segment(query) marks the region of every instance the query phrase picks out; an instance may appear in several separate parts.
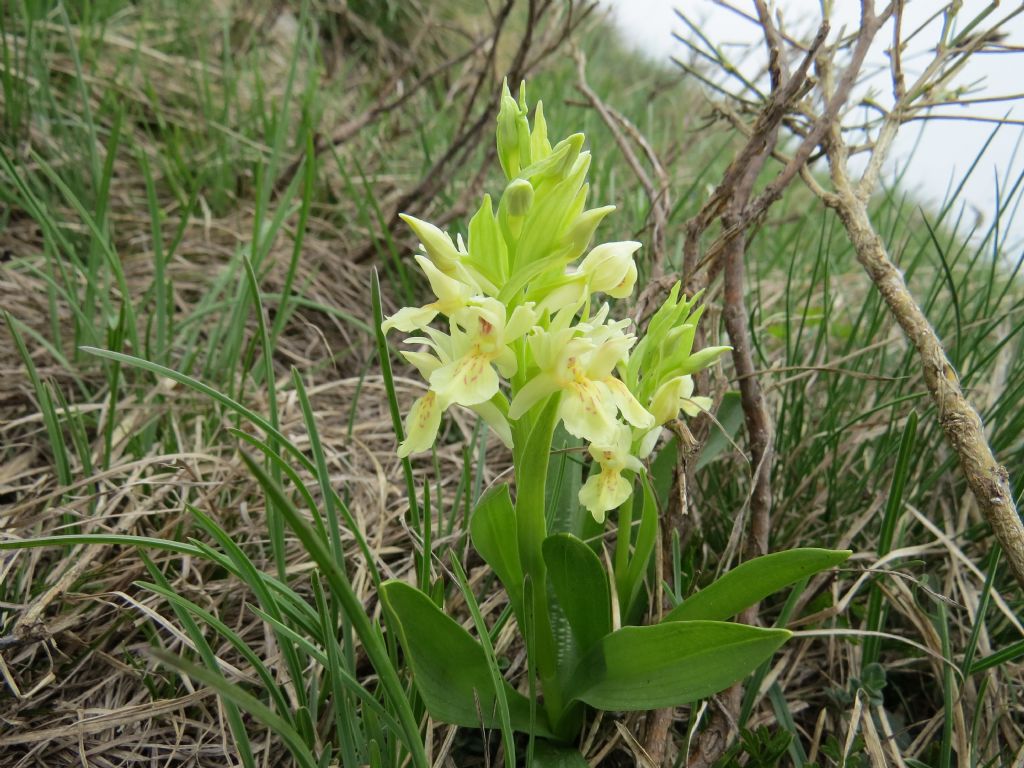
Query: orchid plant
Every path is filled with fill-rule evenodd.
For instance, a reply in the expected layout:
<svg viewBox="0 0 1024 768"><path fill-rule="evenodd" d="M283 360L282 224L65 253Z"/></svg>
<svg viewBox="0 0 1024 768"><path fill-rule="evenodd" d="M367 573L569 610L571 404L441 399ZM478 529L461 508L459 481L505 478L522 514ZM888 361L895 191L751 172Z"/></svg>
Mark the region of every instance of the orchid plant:
<svg viewBox="0 0 1024 768"><path fill-rule="evenodd" d="M478 640L447 614L431 595L396 579L382 585L383 604L410 663L417 688L434 719L465 726L502 727L507 758L516 750L511 731L529 732L541 754L572 754L588 707L622 711L680 705L717 692L750 673L791 636L784 628L765 629L725 621L774 591L845 559L849 553L815 549L794 550L749 561L689 598L652 626L634 626L644 613L651 560L658 534L658 504L645 464L657 446L665 423L712 409L712 399L694 394L692 374L714 364L729 347L692 348L703 307L676 284L638 341L629 320L615 319L609 301L630 297L636 288L638 241L609 242L589 247L598 227L615 206L587 207L590 155L579 132L551 145L541 103L536 104L531 125L523 86L514 98L505 84L497 122L497 152L507 183L496 206L487 194L468 225L468 238L452 237L430 223L403 214L423 249L415 257L437 299L421 307L405 307L381 323L381 333L407 333L403 354L429 385L409 409L398 453L402 458L433 448L445 411L457 406L474 411L512 452L516 484L494 487L479 500L469 522L472 544L505 588L511 613L525 641L529 672L520 691L501 676L484 617L476 615ZM603 536L610 512L618 525L613 538ZM590 466L585 483L579 471L587 458ZM601 549L610 539L613 556Z"/></svg>

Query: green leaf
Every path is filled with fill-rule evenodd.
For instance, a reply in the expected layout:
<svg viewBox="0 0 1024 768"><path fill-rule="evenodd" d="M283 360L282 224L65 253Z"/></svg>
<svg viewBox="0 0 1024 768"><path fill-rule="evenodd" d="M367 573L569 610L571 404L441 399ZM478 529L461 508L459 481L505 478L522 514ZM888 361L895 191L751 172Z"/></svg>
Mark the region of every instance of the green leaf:
<svg viewBox="0 0 1024 768"><path fill-rule="evenodd" d="M578 495L583 482L582 475L583 464L577 454L584 444L581 440L571 435L559 423L555 429L552 441L552 451L548 466L545 507L547 512L549 533L567 532L586 540L600 536L604 529L579 502Z"/></svg>
<svg viewBox="0 0 1024 768"><path fill-rule="evenodd" d="M327 580L332 591L360 639L402 726L402 738L408 750L413 764L420 768L425 768L427 762L418 724L379 630L366 613L364 607L353 589L345 571L334 559L326 543L298 511L284 492L253 459L243 452L242 457L249 470L257 479L267 496L278 508L309 556L320 568Z"/></svg>
<svg viewBox="0 0 1024 768"><path fill-rule="evenodd" d="M624 627L607 636L582 659L568 688L567 696L602 710L637 711L681 705L713 694L744 678L766 659L792 635L789 631L780 629L763 629L741 624L710 621L667 622L643 627Z"/></svg>
<svg viewBox="0 0 1024 768"><path fill-rule="evenodd" d="M535 586L530 594L523 597L532 604L524 607L524 636L528 638L531 659L544 687L545 707L553 721L560 717L563 703L558 676L559 646L556 641L552 616L548 603L546 566L543 559L542 546L547 534L545 506L547 471L554 427L558 420L558 403L560 395L556 393L550 397L533 424L524 443L520 442L528 414L513 425L515 440L514 458L517 486L515 509L520 559L525 577Z"/></svg>
<svg viewBox="0 0 1024 768"><path fill-rule="evenodd" d="M466 575L458 559L453 557L451 563L459 587L470 611L488 667L501 727L503 747L509 765L516 766L516 750L513 729L511 725L509 706L505 693L505 685L488 629Z"/></svg>
<svg viewBox="0 0 1024 768"><path fill-rule="evenodd" d="M725 620L782 588L812 574L833 567L846 560L853 553L848 550L832 550L813 548L800 548L762 556L741 564L701 591L690 597L664 617L663 622L671 622L687 620Z"/></svg>
<svg viewBox="0 0 1024 768"><path fill-rule="evenodd" d="M882 517L878 538L877 551L880 558L888 554L893 546L897 522L904 512L904 495L908 479L911 475L917 437L918 416L916 410L911 410L902 433L896 464L892 476L887 503ZM873 632L880 632L885 625L888 612L887 602L878 584L873 583L869 594L864 628ZM861 657L862 667L877 661L881 650L881 638L877 636L866 636L864 642Z"/></svg>
<svg viewBox="0 0 1024 768"><path fill-rule="evenodd" d="M470 519L470 532L473 546L498 577L508 593L514 610L520 619L523 594L523 572L520 560L516 519L507 484L503 484L484 495L478 503Z"/></svg>
<svg viewBox="0 0 1024 768"><path fill-rule="evenodd" d="M740 393L736 391L728 391L724 395L715 416L717 423L712 426L707 440L696 462L696 470L701 469L732 448L735 438L743 421L743 414Z"/></svg>
<svg viewBox="0 0 1024 768"><path fill-rule="evenodd" d="M485 194L480 207L469 223L469 236L470 258L475 266L482 270L489 279L504 282L508 277L508 251L494 214L490 196Z"/></svg>
<svg viewBox="0 0 1024 768"><path fill-rule="evenodd" d="M623 624L630 623L638 620L637 615L643 608L637 603L642 596L642 589L657 539L659 513L657 502L651 484L642 472L638 480L642 490L641 517L632 554L621 579L617 584L619 601L623 607Z"/></svg>
<svg viewBox="0 0 1024 768"><path fill-rule="evenodd" d="M556 596L565 614L581 653L585 653L611 631L611 602L608 578L600 559L588 545L571 534L563 533L548 537L543 544L543 555Z"/></svg>
<svg viewBox="0 0 1024 768"><path fill-rule="evenodd" d="M557 425L552 440L552 451L548 462L545 495L545 512L548 534L569 533L578 539L597 540L603 532L603 525L599 525L589 511L579 503L578 497L582 482L582 464L577 454L581 441L569 434L562 425ZM548 578L547 591L551 634L554 640L557 670L563 683L580 659L580 643L556 591L555 584ZM562 719L554 726L561 733ZM566 714L570 719L577 716L575 712ZM571 729L566 719L566 729ZM582 704L574 709L582 710Z"/></svg>
<svg viewBox="0 0 1024 768"><path fill-rule="evenodd" d="M383 313L379 277L375 268L371 272L371 299L378 355L383 380L387 394L393 430L399 443L405 439L404 428L395 388L388 344L383 328ZM410 459L406 456L401 461L406 487L406 496L409 502L412 527L420 539L424 538L416 492L416 486ZM429 553L421 557L416 555L420 586L426 586L429 582L430 562Z"/></svg>
<svg viewBox="0 0 1024 768"><path fill-rule="evenodd" d="M673 436L664 445L651 462L648 472L649 478L658 502L663 508L668 506L669 497L675 477L675 471L678 459L678 439Z"/></svg>
<svg viewBox="0 0 1024 768"><path fill-rule="evenodd" d="M969 674L976 674L991 668L1000 666L1005 663L1013 661L1024 655L1024 639L1006 646L997 651L974 662L970 668Z"/></svg>
<svg viewBox="0 0 1024 768"><path fill-rule="evenodd" d="M381 599L398 628L401 643L413 672L413 678L431 716L437 720L466 727L500 728L497 698L484 649L466 630L440 610L425 593L403 582L392 580L381 585ZM508 703L511 724L514 730L531 732L530 704L527 698L502 681L504 695ZM533 734L551 736L542 713L538 711L534 713Z"/></svg>
<svg viewBox="0 0 1024 768"><path fill-rule="evenodd" d="M204 634L193 618L190 610L177 601L172 601L172 606L179 620L191 639L204 664L211 673L221 676L216 656ZM224 701L228 722L243 764L247 768L254 768L255 763L249 738L238 708L230 699ZM145 554L140 553L146 568L157 583L153 585L157 590L162 589L167 593L174 594L167 579L157 566ZM267 693L279 693L277 686L273 684ZM286 709L278 709L279 713L283 714L290 711Z"/></svg>

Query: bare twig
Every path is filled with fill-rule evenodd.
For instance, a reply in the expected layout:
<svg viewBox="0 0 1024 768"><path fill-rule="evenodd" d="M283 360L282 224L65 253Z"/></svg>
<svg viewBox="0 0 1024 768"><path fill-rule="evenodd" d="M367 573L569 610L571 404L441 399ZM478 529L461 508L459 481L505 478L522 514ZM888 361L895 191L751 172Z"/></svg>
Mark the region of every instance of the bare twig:
<svg viewBox="0 0 1024 768"><path fill-rule="evenodd" d="M769 18L766 6L758 5L765 33L772 89L746 136L747 140L727 168L715 192L687 224L684 251L684 272L689 289L707 286L708 274L702 284L694 279L699 264L706 264L711 255L698 262L699 240L713 219L720 216L723 232L713 248L720 254L724 279L723 320L733 348L732 359L740 380L741 400L754 470L750 503L750 523L744 555L749 559L768 552L772 500L771 481L773 434L769 409L754 366L745 297L745 265L746 233L788 185L804 161L791 161L773 182L775 192L751 202L754 185L768 158L776 151L781 123L809 87L807 73L829 30L827 20L822 23L807 53L793 73L788 72L780 52L781 40ZM725 692L715 706L689 757L690 766L711 766L723 752L734 729L742 697L742 687L739 683ZM759 607L755 604L742 613L741 622L756 623ZM807 155L813 147L801 145L797 152Z"/></svg>
<svg viewBox="0 0 1024 768"><path fill-rule="evenodd" d="M753 161L766 151L771 152L775 146L769 147L769 140L805 88L808 69L828 34L829 25L826 19L821 25L809 50L793 75L768 97L749 132L748 140L733 158L711 196L687 223L684 247L683 277L689 290L697 290L707 286L695 277L700 267L719 255L731 239L740 233L748 224L761 215L776 201L799 168L798 163L791 173L785 169L771 186L772 195L760 194L755 204L746 203L741 216L725 226L723 233L704 259L700 260L700 240L709 226L723 211L733 196L737 185Z"/></svg>

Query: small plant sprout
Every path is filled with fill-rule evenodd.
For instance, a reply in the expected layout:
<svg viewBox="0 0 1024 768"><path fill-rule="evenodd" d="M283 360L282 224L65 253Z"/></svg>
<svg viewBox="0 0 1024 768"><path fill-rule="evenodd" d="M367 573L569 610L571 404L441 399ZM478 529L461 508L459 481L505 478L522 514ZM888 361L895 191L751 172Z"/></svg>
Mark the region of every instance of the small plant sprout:
<svg viewBox="0 0 1024 768"><path fill-rule="evenodd" d="M403 308L383 322L382 330L407 332L405 357L430 385L405 416L406 435L397 452L403 457L433 448L444 412L455 405L474 410L512 451L516 483L491 490L479 501L469 523L473 544L503 584L527 647L530 672L540 680L540 698L532 700L502 679L491 649L473 638L427 595L398 580L383 584L384 602L412 666L415 681L432 716L446 722L525 731L545 741L543 748L573 754L586 709L637 710L682 704L719 691L756 669L790 636L785 629L763 629L723 621L770 592L845 559L849 553L807 549L776 554L752 580L720 580L738 608L719 616L714 599L702 608L700 593L689 599L686 619L646 627L628 626L644 613L651 558L657 533L657 505L643 461L654 451L664 423L712 409L712 399L694 394L693 373L713 365L729 347L692 348L703 309L676 284L639 341L629 320L614 319L610 301L631 297L636 285L638 241L609 242L589 247L598 226L614 206L587 208L590 155L579 132L551 145L541 104L537 103L531 127L523 86L516 100L505 85L497 125L497 150L508 183L495 208L487 194L469 224L466 242L411 216L402 216L422 244L416 259L437 299L423 306ZM588 478L576 480L574 497L547 492L553 440L559 428L580 442L591 460ZM614 573L608 574L600 554L601 526L619 510ZM614 583L619 615L612 617Z"/></svg>

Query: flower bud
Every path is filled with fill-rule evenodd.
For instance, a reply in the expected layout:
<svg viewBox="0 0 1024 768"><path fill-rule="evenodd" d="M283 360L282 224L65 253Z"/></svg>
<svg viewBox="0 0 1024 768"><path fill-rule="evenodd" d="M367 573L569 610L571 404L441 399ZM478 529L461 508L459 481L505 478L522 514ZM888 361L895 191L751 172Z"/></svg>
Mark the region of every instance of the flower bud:
<svg viewBox="0 0 1024 768"><path fill-rule="evenodd" d="M655 424L662 425L676 418L680 410L682 400L688 398L693 394L694 386L692 378L688 375L675 377L663 383L654 394L648 411L655 417Z"/></svg>
<svg viewBox="0 0 1024 768"><path fill-rule="evenodd" d="M503 88L498 116L496 136L498 157L507 178L511 179L518 176L522 167L530 162L530 138L526 110L513 98L506 80L503 84ZM525 149L526 158L522 157Z"/></svg>
<svg viewBox="0 0 1024 768"><path fill-rule="evenodd" d="M543 111L542 101L538 101L535 107L534 114L533 127L531 133L531 153L534 163L542 160L551 154L552 148L547 136L547 126Z"/></svg>
<svg viewBox="0 0 1024 768"><path fill-rule="evenodd" d="M431 223L420 220L405 214L399 214L400 218L411 228L420 241L426 253L437 268L447 275L452 276L455 272L460 260L460 254L453 243L450 236Z"/></svg>
<svg viewBox="0 0 1024 768"><path fill-rule="evenodd" d="M516 123L516 127L520 168L526 168L533 162L531 133L528 116L528 109L526 101L526 82L521 80L518 103L519 112Z"/></svg>
<svg viewBox="0 0 1024 768"><path fill-rule="evenodd" d="M509 183L505 190L504 195L506 202L508 214L515 217L525 216L533 202L534 196L534 191L530 182L523 179L516 179Z"/></svg>
<svg viewBox="0 0 1024 768"><path fill-rule="evenodd" d="M634 241L599 244L585 257L580 266L580 271L587 275L591 290L595 292L603 292L615 298L624 298L632 292L637 276L637 270L632 256L642 244Z"/></svg>

